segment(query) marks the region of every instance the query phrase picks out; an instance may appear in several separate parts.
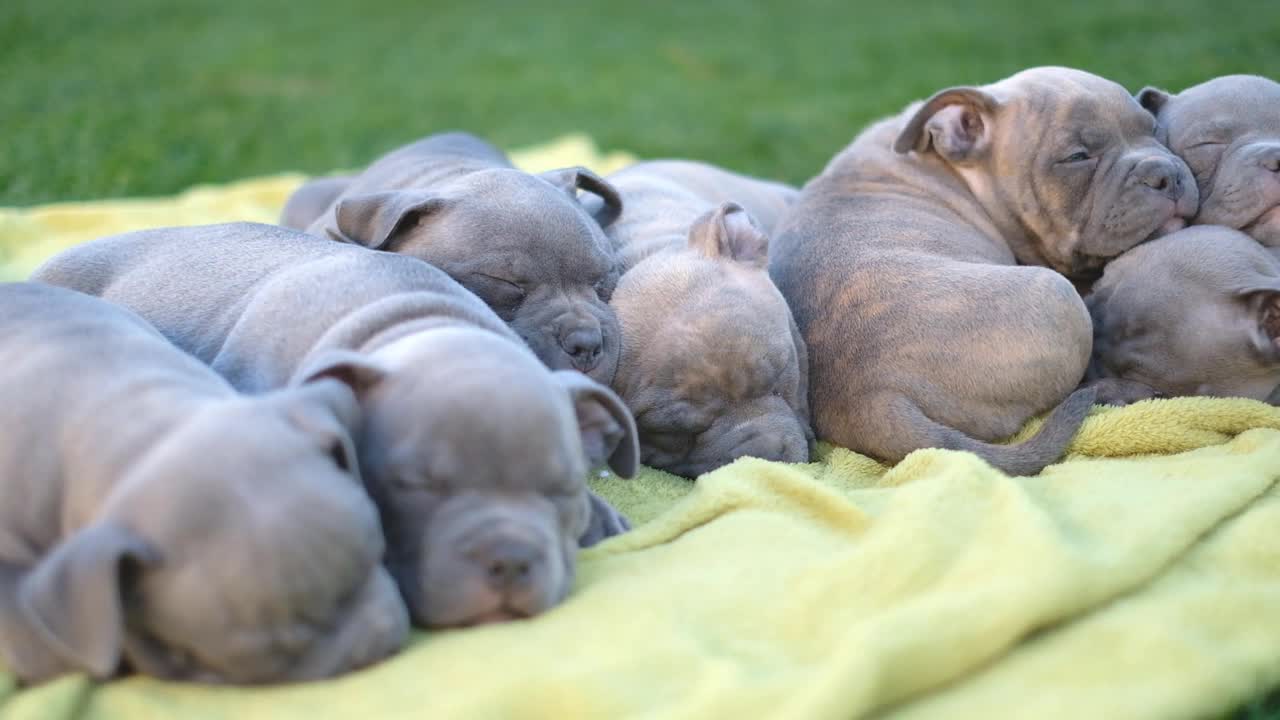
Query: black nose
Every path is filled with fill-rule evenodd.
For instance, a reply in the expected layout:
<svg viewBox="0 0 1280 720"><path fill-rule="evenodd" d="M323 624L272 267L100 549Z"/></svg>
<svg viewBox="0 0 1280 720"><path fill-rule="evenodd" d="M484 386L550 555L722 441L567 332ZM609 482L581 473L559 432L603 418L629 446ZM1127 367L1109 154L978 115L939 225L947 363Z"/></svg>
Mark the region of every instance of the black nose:
<svg viewBox="0 0 1280 720"><path fill-rule="evenodd" d="M1140 182L1156 191L1176 200L1182 195L1182 177L1177 166L1171 161L1164 159L1147 159L1138 169Z"/></svg>
<svg viewBox="0 0 1280 720"><path fill-rule="evenodd" d="M501 591L509 591L521 589L530 583L537 566L542 561L542 552L540 548L527 542L513 539L503 539L496 542L483 553L479 560L486 573L487 580L493 589Z"/></svg>
<svg viewBox="0 0 1280 720"><path fill-rule="evenodd" d="M595 367L598 363L603 351L603 338L599 327L578 328L563 334L560 339L560 344L565 353L571 358L572 363L576 369L585 372Z"/></svg>

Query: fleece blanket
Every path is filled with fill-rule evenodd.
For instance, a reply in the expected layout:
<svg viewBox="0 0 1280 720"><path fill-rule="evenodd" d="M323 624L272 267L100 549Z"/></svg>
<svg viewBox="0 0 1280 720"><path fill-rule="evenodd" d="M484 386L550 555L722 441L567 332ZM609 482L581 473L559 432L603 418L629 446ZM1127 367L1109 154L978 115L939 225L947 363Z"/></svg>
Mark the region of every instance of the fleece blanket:
<svg viewBox="0 0 1280 720"><path fill-rule="evenodd" d="M1143 402L1127 408L1095 408L1065 460L1035 477L1009 478L966 453L922 449L892 468L846 450L824 446L813 464L787 465L744 459L692 482L647 469L637 479L592 478L593 487L630 514L637 529L582 553L578 582L568 602L534 620L462 631L417 634L405 652L377 666L327 682L260 689L203 687L136 677L98 684L77 675L25 690L0 671L0 718L241 718L676 718L1191 718L1214 716L1280 683L1280 409L1250 401L1194 398ZM290 176L205 189L167 200L0 211L0 227L38 229L22 241L51 251L44 239L94 237L142 220L151 225L270 218L300 177ZM587 143L570 159L556 157L552 164L580 163L610 169ZM0 242L24 268L39 254L16 248L7 229Z"/></svg>

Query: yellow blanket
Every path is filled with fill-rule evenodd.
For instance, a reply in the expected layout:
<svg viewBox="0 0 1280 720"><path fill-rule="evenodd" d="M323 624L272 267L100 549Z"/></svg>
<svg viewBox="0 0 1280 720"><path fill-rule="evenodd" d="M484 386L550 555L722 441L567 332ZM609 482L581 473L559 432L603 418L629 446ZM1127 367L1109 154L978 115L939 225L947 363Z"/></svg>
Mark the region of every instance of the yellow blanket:
<svg viewBox="0 0 1280 720"><path fill-rule="evenodd" d="M599 479L593 485L637 520L638 529L583 553L578 586L568 602L537 620L416 637L410 648L389 662L330 682L256 690L187 686L137 678L96 685L76 676L20 692L0 673L0 717L40 720L67 718L466 718L939 718L1192 718L1219 713L1280 682L1280 409L1249 401L1180 399L1095 411L1074 443L1070 459L1033 478L1006 478L967 453L920 450L892 469L842 449L824 448L818 463L790 466L745 459L692 483L650 470L635 480ZM296 179L229 186L228 195L258 187L267 220ZM163 224L189 221L181 201L170 201ZM111 218L114 202L79 207Z"/></svg>

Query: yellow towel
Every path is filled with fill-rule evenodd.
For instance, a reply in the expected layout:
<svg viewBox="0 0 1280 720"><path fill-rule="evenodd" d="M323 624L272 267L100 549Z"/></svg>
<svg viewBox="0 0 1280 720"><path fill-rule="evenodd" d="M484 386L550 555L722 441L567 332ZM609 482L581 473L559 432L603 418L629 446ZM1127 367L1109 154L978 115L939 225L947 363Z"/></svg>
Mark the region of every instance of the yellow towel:
<svg viewBox="0 0 1280 720"><path fill-rule="evenodd" d="M1280 682L1280 409L1251 401L1195 399L1144 402L1124 409L1095 409L1064 462L1033 478L1006 478L969 454L921 450L891 469L847 450L823 447L818 463L791 466L747 459L691 482L648 469L632 482L607 476L592 484L638 522L637 529L583 553L577 586L567 603L534 620L472 630L418 635L404 653L378 666L328 682L266 689L209 688L133 678L98 685L76 676L20 692L0 673L0 717L50 720L65 718L302 719L343 718L841 718L1194 718L1219 713Z"/></svg>

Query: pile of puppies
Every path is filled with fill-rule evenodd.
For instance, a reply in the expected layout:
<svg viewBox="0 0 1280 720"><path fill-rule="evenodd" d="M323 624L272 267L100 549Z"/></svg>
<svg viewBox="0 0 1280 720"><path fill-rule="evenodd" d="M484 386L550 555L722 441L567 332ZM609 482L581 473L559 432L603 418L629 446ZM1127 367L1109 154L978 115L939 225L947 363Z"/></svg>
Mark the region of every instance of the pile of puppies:
<svg viewBox="0 0 1280 720"><path fill-rule="evenodd" d="M380 660L402 646L410 624L438 629L533 616L563 600L572 585L576 550L629 528L625 518L585 487L587 473L604 464L628 478L641 462L693 478L743 456L806 462L816 437L893 462L923 446L969 450L1009 473L1033 473L1059 458L1095 400L1117 404L1160 395L1214 394L1276 399L1280 363L1280 143L1280 86L1258 77L1225 77L1174 96L1149 88L1135 98L1117 84L1076 70L1037 67L990 86L949 88L864 131L802 190L688 161L644 162L604 179L580 167L528 175L487 142L458 132L433 136L388 154L357 175L317 179L294 193L277 227L248 223L142 231L91 242L53 257L26 282L0 287L1 418L0 477L8 501L0 510L0 659L29 683L76 670L107 678L124 667L166 678L255 684L327 677ZM1020 444L998 444L1044 411L1042 431Z"/></svg>

